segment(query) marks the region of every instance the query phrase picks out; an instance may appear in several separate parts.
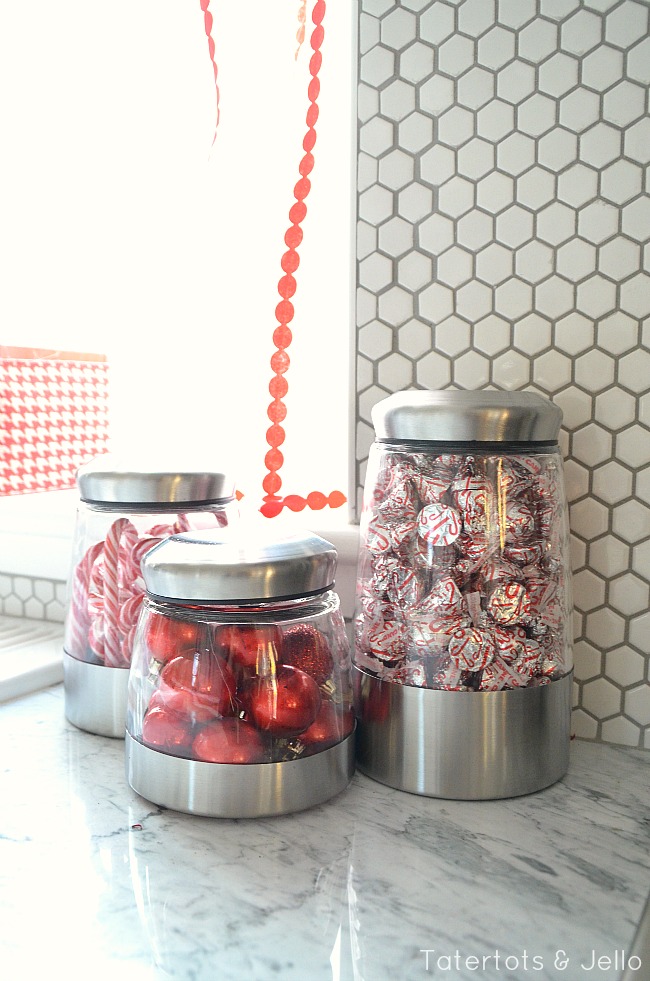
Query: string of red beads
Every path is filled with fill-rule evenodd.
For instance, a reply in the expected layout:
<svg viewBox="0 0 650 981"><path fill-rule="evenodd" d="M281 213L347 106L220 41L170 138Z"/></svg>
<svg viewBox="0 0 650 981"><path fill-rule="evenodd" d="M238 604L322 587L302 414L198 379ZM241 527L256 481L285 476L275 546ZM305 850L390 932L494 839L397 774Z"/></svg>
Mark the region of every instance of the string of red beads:
<svg viewBox="0 0 650 981"><path fill-rule="evenodd" d="M285 431L282 425L288 412L283 401L288 391L288 383L285 376L291 362L287 352L292 340L290 325L294 316L294 307L291 300L297 289L295 275L300 263L298 250L303 238L302 224L307 214L306 200L311 188L309 176L314 166L313 152L317 136L315 127L319 113L317 101L320 90L318 75L322 62L321 48L324 38L323 20L326 8L325 0L316 0L312 14L314 26L310 41L313 52L309 64L310 80L308 88L309 107L306 115L307 131L303 140L304 155L299 164L300 178L294 186L295 202L289 210L290 225L285 234L284 241L287 248L281 259L282 276L278 283L279 302L274 310L278 324L274 331L273 339L276 349L271 358L270 364L274 374L269 385L269 392L273 400L268 407L267 414L271 424L266 433L266 438L270 448L265 457L267 473L263 480L264 502L260 510L264 516L273 517L286 507L294 511L302 511L306 506L316 511L327 506L335 508L345 503L346 497L336 490L327 496L319 492L312 492L306 498L296 495L280 496L282 481L279 472L285 460L280 449L285 439Z"/></svg>
<svg viewBox="0 0 650 981"><path fill-rule="evenodd" d="M208 47L214 75L216 98L216 115L215 130L213 140L214 145L216 138L220 115L220 92L218 82L218 67L215 58L215 44L212 37L213 17L209 9L210 0L200 0L200 7L204 14L204 25L205 31L208 41Z"/></svg>

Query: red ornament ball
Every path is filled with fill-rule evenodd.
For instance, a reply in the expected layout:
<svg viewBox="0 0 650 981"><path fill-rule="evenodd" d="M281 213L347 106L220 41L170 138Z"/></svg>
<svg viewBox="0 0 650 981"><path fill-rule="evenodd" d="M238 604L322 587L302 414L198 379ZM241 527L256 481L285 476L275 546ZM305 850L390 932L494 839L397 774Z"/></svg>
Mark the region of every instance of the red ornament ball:
<svg viewBox="0 0 650 981"><path fill-rule="evenodd" d="M283 664L295 667L308 674L320 685L328 679L332 671L333 665L333 658L326 637L315 626L308 624L295 624L284 631L282 642L282 660Z"/></svg>
<svg viewBox="0 0 650 981"><path fill-rule="evenodd" d="M189 756L190 749L192 744L192 727L184 717L160 704L149 708L143 719L142 734L142 739L145 745L168 754L185 757Z"/></svg>
<svg viewBox="0 0 650 981"><path fill-rule="evenodd" d="M324 699L315 721L300 735L300 740L306 747L316 749L324 749L342 740L352 732L354 720L352 709L342 711L332 702Z"/></svg>
<svg viewBox="0 0 650 981"><path fill-rule="evenodd" d="M310 726L316 718L320 707L321 695L317 684L311 676L296 668L283 666L278 671L276 677L256 678L249 683L242 697L245 709L255 726L276 736L286 738L296 735Z"/></svg>
<svg viewBox="0 0 650 981"><path fill-rule="evenodd" d="M183 620L178 620L155 612L149 613L144 635L144 641L153 658L162 662L166 662L184 652L196 650L201 639L201 625Z"/></svg>
<svg viewBox="0 0 650 981"><path fill-rule="evenodd" d="M213 721L200 730L192 743L192 757L198 761L217 763L244 764L264 762L266 754L266 743L262 734L250 724L235 717Z"/></svg>
<svg viewBox="0 0 650 981"><path fill-rule="evenodd" d="M217 642L230 664L234 667L249 673L265 674L273 673L279 660L282 641L282 631L274 624L253 624L249 625L225 625L219 628L217 635Z"/></svg>
<svg viewBox="0 0 650 981"><path fill-rule="evenodd" d="M161 671L159 687L150 700L150 707L163 707L195 723L205 722L219 716L232 715L236 708L236 683L233 673L224 659L212 653L205 652L178 656L167 663Z"/></svg>

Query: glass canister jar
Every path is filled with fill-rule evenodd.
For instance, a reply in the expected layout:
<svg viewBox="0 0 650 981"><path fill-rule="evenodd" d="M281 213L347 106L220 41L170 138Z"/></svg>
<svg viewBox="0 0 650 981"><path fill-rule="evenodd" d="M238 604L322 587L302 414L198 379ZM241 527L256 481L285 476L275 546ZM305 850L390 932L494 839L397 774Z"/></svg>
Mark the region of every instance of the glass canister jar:
<svg viewBox="0 0 650 981"><path fill-rule="evenodd" d="M143 574L147 592L139 621L129 683L126 746L127 779L134 790L149 801L180 811L218 817L251 817L288 813L322 802L341 791L351 779L354 767L352 686L350 650L334 584L337 552L329 542L308 533L274 536L250 526L235 533L178 534L152 549L143 560Z"/></svg>
<svg viewBox="0 0 650 981"><path fill-rule="evenodd" d="M572 675L572 601L567 508L558 438L563 414L551 401L532 393L412 390L396 393L374 406L375 441L369 456L363 506L355 620L354 676L358 718L358 767L369 776L403 790L433 796L463 799L499 798L532 792L559 780L568 768Z"/></svg>
<svg viewBox="0 0 650 981"><path fill-rule="evenodd" d="M137 621L145 592L140 563L148 550L174 533L185 530L224 527L239 517L233 479L224 473L191 470L135 469L108 453L85 464L77 471L78 504L71 569L68 579L64 639L64 689L66 718L77 727L103 736L124 737L128 676Z"/></svg>

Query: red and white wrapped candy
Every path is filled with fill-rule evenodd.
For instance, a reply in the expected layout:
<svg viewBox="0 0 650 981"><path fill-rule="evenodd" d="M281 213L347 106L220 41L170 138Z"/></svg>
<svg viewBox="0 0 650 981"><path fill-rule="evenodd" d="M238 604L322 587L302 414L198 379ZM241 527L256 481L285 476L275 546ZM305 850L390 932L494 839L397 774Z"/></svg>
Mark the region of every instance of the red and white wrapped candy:
<svg viewBox="0 0 650 981"><path fill-rule="evenodd" d="M426 506L421 510L418 519L417 529L419 536L429 544L435 547L451 545L461 533L462 525L462 520L458 512L452 507L439 503L435 503Z"/></svg>
<svg viewBox="0 0 650 981"><path fill-rule="evenodd" d="M462 670L477 671L483 670L495 657L496 651L493 637L490 633L473 627L459 629L453 633L449 642L449 654L453 662Z"/></svg>

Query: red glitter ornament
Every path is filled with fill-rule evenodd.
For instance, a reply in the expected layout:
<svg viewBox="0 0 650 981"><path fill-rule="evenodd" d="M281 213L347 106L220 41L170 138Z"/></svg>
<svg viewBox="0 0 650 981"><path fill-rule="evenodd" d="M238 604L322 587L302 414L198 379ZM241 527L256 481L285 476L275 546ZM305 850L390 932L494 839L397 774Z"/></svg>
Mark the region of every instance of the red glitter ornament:
<svg viewBox="0 0 650 981"><path fill-rule="evenodd" d="M328 679L332 671L333 665L333 659L326 637L314 626L307 624L295 624L284 631L282 642L282 664L293 666L307 673L320 685Z"/></svg>
<svg viewBox="0 0 650 981"><path fill-rule="evenodd" d="M282 666L275 677L255 678L243 692L242 699L245 709L252 721L258 728L280 737L288 737L296 735L308 728L316 719L321 703L321 696L318 686L312 677L297 668Z"/></svg>
<svg viewBox="0 0 650 981"><path fill-rule="evenodd" d="M235 764L263 763L266 753L266 743L262 734L247 722L234 718L213 721L200 730L192 743L192 755L194 759L205 762Z"/></svg>

